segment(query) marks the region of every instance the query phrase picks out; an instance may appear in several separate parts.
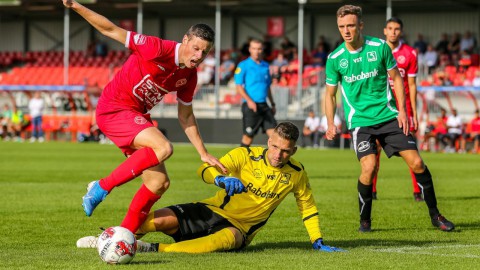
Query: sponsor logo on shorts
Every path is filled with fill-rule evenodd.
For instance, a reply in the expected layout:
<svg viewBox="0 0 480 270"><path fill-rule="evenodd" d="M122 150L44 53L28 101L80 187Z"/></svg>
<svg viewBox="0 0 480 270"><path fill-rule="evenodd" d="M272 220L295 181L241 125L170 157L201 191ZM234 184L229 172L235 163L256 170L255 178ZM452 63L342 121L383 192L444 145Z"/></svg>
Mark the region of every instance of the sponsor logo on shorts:
<svg viewBox="0 0 480 270"><path fill-rule="evenodd" d="M175 86L178 87L180 87L186 84L187 83L187 79L185 78L181 78L183 79L179 79L176 83Z"/></svg>
<svg viewBox="0 0 480 270"><path fill-rule="evenodd" d="M134 118L134 122L139 125L143 125L143 124L147 123L147 120L142 116L137 116Z"/></svg>
<svg viewBox="0 0 480 270"><path fill-rule="evenodd" d="M357 149L358 152L363 152L367 151L370 147L370 143L367 141L363 141L359 143L358 143L357 147L358 151Z"/></svg>
<svg viewBox="0 0 480 270"><path fill-rule="evenodd" d="M250 127L247 127L246 130L247 133L250 133L254 130Z"/></svg>
<svg viewBox="0 0 480 270"><path fill-rule="evenodd" d="M408 141L409 144L416 144L416 142L414 141Z"/></svg>

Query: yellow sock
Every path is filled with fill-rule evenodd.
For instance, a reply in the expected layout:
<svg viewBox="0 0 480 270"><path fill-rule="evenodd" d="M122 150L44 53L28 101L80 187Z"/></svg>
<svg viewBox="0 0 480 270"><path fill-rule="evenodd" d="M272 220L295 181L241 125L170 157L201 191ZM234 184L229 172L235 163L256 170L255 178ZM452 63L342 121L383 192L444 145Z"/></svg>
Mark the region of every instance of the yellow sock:
<svg viewBox="0 0 480 270"><path fill-rule="evenodd" d="M230 250L235 248L235 237L233 233L230 229L226 228L213 234L203 237L171 244L159 244L159 252L171 252L194 253L205 253L217 251L223 251Z"/></svg>
<svg viewBox="0 0 480 270"><path fill-rule="evenodd" d="M135 233L137 239L139 239L143 237L146 234L150 232L156 232L156 228L154 222L154 211L153 211L151 212L150 212L145 221L137 231L136 234Z"/></svg>

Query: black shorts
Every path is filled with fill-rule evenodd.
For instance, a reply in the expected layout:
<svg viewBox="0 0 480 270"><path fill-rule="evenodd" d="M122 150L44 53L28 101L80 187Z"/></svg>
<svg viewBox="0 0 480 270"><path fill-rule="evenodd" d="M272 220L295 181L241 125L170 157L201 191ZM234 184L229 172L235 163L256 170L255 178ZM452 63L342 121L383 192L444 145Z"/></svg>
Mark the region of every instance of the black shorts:
<svg viewBox="0 0 480 270"><path fill-rule="evenodd" d="M173 211L177 217L179 224L179 229L174 235L170 235L176 242L193 239L209 235L228 227L235 227L225 218L215 213L202 203L188 203L184 204L174 205L167 207Z"/></svg>
<svg viewBox="0 0 480 270"><path fill-rule="evenodd" d="M261 127L264 134L266 130L275 128L277 123L274 117L272 109L268 105L267 103L256 103L257 107L257 112L255 112L249 108L246 102L242 103L243 125L243 134L251 137L255 136L260 128Z"/></svg>
<svg viewBox="0 0 480 270"><path fill-rule="evenodd" d="M402 128L399 128L397 119L394 119L377 125L366 127L358 127L349 131L352 137L353 144L357 157L359 160L363 157L372 154L377 154L377 148L376 139L379 141L386 154L389 158L394 155L399 156L399 152L406 150L417 150L416 142L411 134L405 135Z"/></svg>

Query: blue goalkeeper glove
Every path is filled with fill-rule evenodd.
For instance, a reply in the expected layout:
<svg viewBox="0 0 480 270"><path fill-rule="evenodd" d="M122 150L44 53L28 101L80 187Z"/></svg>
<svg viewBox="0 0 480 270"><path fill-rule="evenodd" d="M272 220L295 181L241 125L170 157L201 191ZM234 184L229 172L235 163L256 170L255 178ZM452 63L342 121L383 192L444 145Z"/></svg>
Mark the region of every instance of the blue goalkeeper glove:
<svg viewBox="0 0 480 270"><path fill-rule="evenodd" d="M344 250L336 247L328 246L323 243L323 239L322 238L318 238L312 245L314 250L317 250L327 252L342 252L346 250Z"/></svg>
<svg viewBox="0 0 480 270"><path fill-rule="evenodd" d="M238 178L220 175L216 177L214 181L216 185L222 188L224 188L229 196L232 196L237 193L241 193L246 191L245 187L241 181Z"/></svg>

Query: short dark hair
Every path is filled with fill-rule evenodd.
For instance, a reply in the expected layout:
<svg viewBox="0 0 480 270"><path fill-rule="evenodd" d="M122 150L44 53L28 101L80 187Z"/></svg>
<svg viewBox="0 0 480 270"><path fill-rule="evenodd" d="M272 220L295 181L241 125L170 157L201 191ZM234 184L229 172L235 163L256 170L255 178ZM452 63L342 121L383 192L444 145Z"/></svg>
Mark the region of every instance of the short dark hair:
<svg viewBox="0 0 480 270"><path fill-rule="evenodd" d="M274 132L278 134L281 138L289 140L296 142L298 140L299 136L299 130L296 125L290 122L281 122L274 128Z"/></svg>
<svg viewBox="0 0 480 270"><path fill-rule="evenodd" d="M201 24L196 24L191 26L187 31L185 35L187 36L189 40L194 36L198 37L204 40L209 42L214 43L215 39L215 32L210 26L206 24L200 23Z"/></svg>
<svg viewBox="0 0 480 270"><path fill-rule="evenodd" d="M255 38L251 38L249 41L249 46L253 43L255 43L263 45L263 42L259 39Z"/></svg>
<svg viewBox="0 0 480 270"><path fill-rule="evenodd" d="M400 19L396 17L392 17L386 21L386 25L391 22L392 22L396 23L400 25L400 29L404 30L403 29L403 21Z"/></svg>
<svg viewBox="0 0 480 270"><path fill-rule="evenodd" d="M362 8L358 6L350 5L344 5L338 9L336 14L337 16L337 18L343 17L347 15L356 15L358 19L359 22L362 21Z"/></svg>

